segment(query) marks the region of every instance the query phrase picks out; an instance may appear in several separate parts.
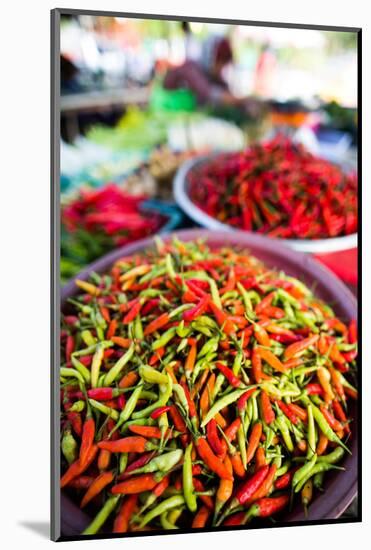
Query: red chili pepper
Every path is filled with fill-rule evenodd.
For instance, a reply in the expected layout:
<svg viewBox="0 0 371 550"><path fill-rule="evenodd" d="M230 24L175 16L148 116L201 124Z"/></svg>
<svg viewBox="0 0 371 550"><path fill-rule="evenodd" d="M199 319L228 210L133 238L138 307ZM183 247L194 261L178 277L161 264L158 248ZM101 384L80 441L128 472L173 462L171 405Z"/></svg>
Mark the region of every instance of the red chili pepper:
<svg viewBox="0 0 371 550"><path fill-rule="evenodd" d="M238 388L241 384L241 380L232 373L234 372L222 363L218 362L216 362L216 366L225 377L228 381L231 386Z"/></svg>
<svg viewBox="0 0 371 550"><path fill-rule="evenodd" d="M211 300L209 303L209 307L210 307L216 319L218 324L222 329L224 333L228 335L234 332L235 332L235 328L233 324L228 318L227 314L216 306Z"/></svg>
<svg viewBox="0 0 371 550"><path fill-rule="evenodd" d="M324 391L321 385L317 383L309 383L305 388L305 389L308 395L324 395Z"/></svg>
<svg viewBox="0 0 371 550"><path fill-rule="evenodd" d="M187 384L184 382L179 383L182 387L186 396L188 404L189 410L189 416L192 418L197 418L197 412L195 404L192 398L191 397Z"/></svg>
<svg viewBox="0 0 371 550"><path fill-rule="evenodd" d="M204 503L207 508L212 510L214 507L214 502L210 495L200 495L199 497L202 502ZM196 491L201 492L205 491L205 488L202 482L197 478L193 478L193 484Z"/></svg>
<svg viewBox="0 0 371 550"><path fill-rule="evenodd" d="M357 179L355 174L346 174L339 168L325 160L312 155L303 147L281 135L268 142L251 145L246 151L221 155L190 173L189 179L191 200L210 216L237 228L265 233L273 237L290 238L322 238L355 232L357 227Z"/></svg>
<svg viewBox="0 0 371 550"><path fill-rule="evenodd" d="M357 323L355 319L352 319L350 323L349 322L348 333L348 341L350 344L354 344L356 343L358 338L357 333Z"/></svg>
<svg viewBox="0 0 371 550"><path fill-rule="evenodd" d="M335 399L332 403L333 408L336 416L342 424L343 428L346 433L350 433L349 421L339 401Z"/></svg>
<svg viewBox="0 0 371 550"><path fill-rule="evenodd" d="M275 489L280 490L284 489L289 486L292 480L295 470L296 469L292 469L287 472L276 480L274 484Z"/></svg>
<svg viewBox="0 0 371 550"><path fill-rule="evenodd" d="M269 466L267 464L255 473L246 481L239 487L236 493L234 500L234 505L236 500L242 505L248 501L252 497L255 492L262 484L267 475L269 470ZM230 507L234 508L235 506Z"/></svg>
<svg viewBox="0 0 371 550"><path fill-rule="evenodd" d="M95 422L93 417L89 409L88 410L87 416L83 425L82 435L80 448L79 459L81 464L84 465L94 443L95 431Z"/></svg>
<svg viewBox="0 0 371 550"><path fill-rule="evenodd" d="M190 291L197 297L201 299L204 298L210 295L204 290L206 289L201 288L198 283L197 284L195 280L188 280L187 279L186 284Z"/></svg>
<svg viewBox="0 0 371 550"><path fill-rule="evenodd" d="M277 497L267 497L257 500L253 505L257 507L257 511L254 517L269 517L276 513L280 511L285 507L286 507L289 501L290 497L289 495L284 495Z"/></svg>
<svg viewBox="0 0 371 550"><path fill-rule="evenodd" d="M122 410L123 410L126 404L126 399L124 394L122 394L117 397L117 404L119 409Z"/></svg>
<svg viewBox="0 0 371 550"><path fill-rule="evenodd" d="M117 397L122 393L118 388L113 388L110 387L106 388L97 388L89 389L87 392L88 397L94 399L98 401L102 401L109 400L113 399Z"/></svg>
<svg viewBox="0 0 371 550"><path fill-rule="evenodd" d="M268 395L263 389L260 395L260 400L263 418L264 420L267 424L271 424L275 419L275 414L272 407L269 396Z"/></svg>
<svg viewBox="0 0 371 550"><path fill-rule="evenodd" d="M276 401L276 402L279 407L282 411L289 419L294 425L298 424L299 420L295 413L291 410L289 406L288 406L283 402L279 400Z"/></svg>
<svg viewBox="0 0 371 550"><path fill-rule="evenodd" d="M169 413L171 417L175 427L179 432L185 432L187 431L187 427L185 422L183 418L175 405L171 405L169 411Z"/></svg>
<svg viewBox="0 0 371 550"><path fill-rule="evenodd" d="M333 430L337 431L342 429L342 427L341 423L337 420L335 418L330 412L324 405L320 405L320 409L327 422Z"/></svg>
<svg viewBox="0 0 371 550"><path fill-rule="evenodd" d="M71 360L71 355L73 352L75 348L75 343L74 338L72 335L68 335L67 337L66 344L66 350L65 355L67 363L68 362Z"/></svg>
<svg viewBox="0 0 371 550"><path fill-rule="evenodd" d="M206 427L207 429L207 439L211 447L216 454L216 455L223 456L224 452L224 448L221 441L220 440L218 435L217 424L215 419L211 419L208 423Z"/></svg>
<svg viewBox="0 0 371 550"><path fill-rule="evenodd" d="M109 324L106 335L106 339L109 340L113 337L117 329L118 323L116 319L112 319Z"/></svg>
<svg viewBox="0 0 371 550"><path fill-rule="evenodd" d="M171 410L171 406L163 406L154 410L151 414L151 418L156 419L160 417L163 414Z"/></svg>
<svg viewBox="0 0 371 550"><path fill-rule="evenodd" d="M237 401L237 406L240 411L244 410L246 406L248 400L253 394L256 391L255 388L253 388L251 389L246 391Z"/></svg>
<svg viewBox="0 0 371 550"><path fill-rule="evenodd" d="M184 321L186 321L190 322L196 319L202 315L207 310L210 299L211 298L207 295L202 297L194 308L187 310L183 312L183 317Z"/></svg>
<svg viewBox="0 0 371 550"><path fill-rule="evenodd" d="M138 300L132 307L128 313L126 315L123 320L123 324L128 324L134 320L140 312L142 305L142 303Z"/></svg>
<svg viewBox="0 0 371 550"><path fill-rule="evenodd" d="M342 352L342 356L347 362L351 362L355 360L356 359L358 354L358 350L356 349L346 352Z"/></svg>
<svg viewBox="0 0 371 550"><path fill-rule="evenodd" d="M246 512L239 512L230 516L223 522L223 526L238 526L243 524L244 520L245 520Z"/></svg>
<svg viewBox="0 0 371 550"><path fill-rule="evenodd" d="M231 442L234 441L235 438L237 434L238 430L241 425L241 418L237 418L226 428L224 433L226 438Z"/></svg>
<svg viewBox="0 0 371 550"><path fill-rule="evenodd" d="M126 479L131 476L133 471L142 467L146 465L154 456L154 451L149 451L151 452L144 453L139 456L140 457L136 459L131 462L130 463L125 470L125 471L118 476L117 479L119 481Z"/></svg>
<svg viewBox="0 0 371 550"><path fill-rule="evenodd" d="M143 316L147 315L151 312L159 305L160 301L160 299L158 298L153 298L149 300L142 306L141 312Z"/></svg>
<svg viewBox="0 0 371 550"><path fill-rule="evenodd" d="M64 322L68 325L74 326L79 320L77 316L71 315L65 315L63 319Z"/></svg>

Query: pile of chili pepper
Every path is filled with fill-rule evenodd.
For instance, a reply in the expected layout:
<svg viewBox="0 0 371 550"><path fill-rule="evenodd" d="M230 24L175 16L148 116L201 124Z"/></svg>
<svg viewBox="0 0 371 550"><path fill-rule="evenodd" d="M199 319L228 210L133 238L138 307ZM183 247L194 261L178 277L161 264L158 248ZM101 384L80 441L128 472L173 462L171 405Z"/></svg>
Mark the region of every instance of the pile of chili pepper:
<svg viewBox="0 0 371 550"><path fill-rule="evenodd" d="M143 203L148 197L144 195L132 195L115 184L109 184L99 189L85 188L81 189L75 197L71 197L62 208L61 261L61 274L62 282L65 282L78 273L86 265L115 248L151 235L159 230L167 222L167 218L154 211L143 210Z"/></svg>
<svg viewBox="0 0 371 550"><path fill-rule="evenodd" d="M350 400L356 400L355 375L357 351L357 330L355 321L341 320L299 280L272 270L242 250L227 248L210 249L204 241L182 243L175 238L171 243L156 242L156 246L144 252L120 258L107 274L92 273L89 281L75 280L79 293L69 300L62 317L60 382L62 467L61 488L93 518L82 534L207 528L240 525L286 513L292 504L300 500L310 516L310 507L316 491L326 490L326 472L343 469L340 462L349 449L352 427Z"/></svg>
<svg viewBox="0 0 371 550"><path fill-rule="evenodd" d="M134 196L121 189L118 185L109 184L99 189L82 188L78 196L64 207L62 211L62 222L69 232L83 230L106 239L114 246L119 246L146 237L159 229L164 222L164 218L156 213L149 215L140 211L141 204L147 197L143 195Z"/></svg>
<svg viewBox="0 0 371 550"><path fill-rule="evenodd" d="M291 239L315 239L336 237L357 232L357 177L355 173L346 173L338 166L311 154L301 145L295 143L283 136L278 136L269 142L253 145L244 152L220 155L194 169L188 175L190 199L206 214L236 228L266 234L272 237Z"/></svg>

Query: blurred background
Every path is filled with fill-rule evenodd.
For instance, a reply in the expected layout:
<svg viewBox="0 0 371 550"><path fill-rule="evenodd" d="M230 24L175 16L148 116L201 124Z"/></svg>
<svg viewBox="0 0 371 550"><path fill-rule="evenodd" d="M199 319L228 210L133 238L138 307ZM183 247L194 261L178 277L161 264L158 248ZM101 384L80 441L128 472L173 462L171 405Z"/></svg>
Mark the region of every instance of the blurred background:
<svg viewBox="0 0 371 550"><path fill-rule="evenodd" d="M64 283L85 265L114 247L150 234L195 225L174 202L173 179L178 168L190 157L215 151L238 151L257 141L265 141L280 132L301 143L314 154L335 162L356 166L357 148L357 33L188 22L147 20L82 15L61 17L61 150L62 228L61 276ZM355 290L357 279L357 249L351 249L338 256L329 254L320 258ZM127 223L124 228L120 216L124 210Z"/></svg>

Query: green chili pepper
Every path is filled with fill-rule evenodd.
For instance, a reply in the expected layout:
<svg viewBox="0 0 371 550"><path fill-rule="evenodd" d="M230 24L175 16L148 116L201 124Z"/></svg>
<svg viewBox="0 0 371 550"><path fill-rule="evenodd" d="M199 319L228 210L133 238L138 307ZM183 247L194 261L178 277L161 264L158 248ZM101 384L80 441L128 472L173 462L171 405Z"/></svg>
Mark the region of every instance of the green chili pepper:
<svg viewBox="0 0 371 550"><path fill-rule="evenodd" d="M72 368L61 367L60 370L60 375L64 377L73 377L77 379L82 385L83 387L85 383L84 380L84 379L78 371Z"/></svg>
<svg viewBox="0 0 371 550"><path fill-rule="evenodd" d="M69 424L64 430L61 444L61 448L62 452L68 463L68 464L72 464L77 458L78 454L78 447L77 443L72 434Z"/></svg>
<svg viewBox="0 0 371 550"><path fill-rule="evenodd" d="M122 453L120 454L119 463L119 472L120 474L124 473L127 467L128 459L128 453Z"/></svg>
<svg viewBox="0 0 371 550"><path fill-rule="evenodd" d="M112 418L113 420L117 421L119 417L119 413L116 410L109 407L100 402L97 401L93 399L89 399L89 402L91 406L95 409Z"/></svg>
<svg viewBox="0 0 371 550"><path fill-rule="evenodd" d="M166 269L170 279L174 280L176 276L172 259L171 254L168 253L166 256L166 261L165 259L166 265Z"/></svg>
<svg viewBox="0 0 371 550"><path fill-rule="evenodd" d="M316 462L317 458L317 454L314 454L311 459L304 464L301 468L296 471L293 477L292 484L292 485L295 489L298 485L307 475L313 468Z"/></svg>
<svg viewBox="0 0 371 550"><path fill-rule="evenodd" d="M278 429L279 429L281 433L286 446L289 452L293 452L294 448L294 447L290 434L289 430L286 423L283 415L278 414L275 419L275 423Z"/></svg>
<svg viewBox="0 0 371 550"><path fill-rule="evenodd" d="M169 314L169 319L171 319L177 316L187 310L192 308L194 306L191 304L184 304L176 308L170 313Z"/></svg>
<svg viewBox="0 0 371 550"><path fill-rule="evenodd" d="M280 477L288 472L291 467L291 460L287 459L279 469L277 469L276 476L276 477Z"/></svg>
<svg viewBox="0 0 371 550"><path fill-rule="evenodd" d="M344 470L344 468L340 468L332 464L326 463L327 462L322 462L314 465L296 485L293 484L294 490L295 493L299 492L310 478L318 473L324 472L328 471L332 469L339 469Z"/></svg>
<svg viewBox="0 0 371 550"><path fill-rule="evenodd" d="M247 467L247 456L246 441L243 424L241 424L238 429L237 435L238 437L238 442L242 463L243 464L245 471Z"/></svg>
<svg viewBox="0 0 371 550"><path fill-rule="evenodd" d="M338 444L346 451L351 454L351 452L345 444L341 440L328 424L325 418L321 412L316 406L312 404L313 414L314 418L323 434L331 441ZM308 396L302 396L302 400L306 405L310 402Z"/></svg>
<svg viewBox="0 0 371 550"><path fill-rule="evenodd" d="M85 408L85 402L82 400L77 400L77 401L73 403L73 405L69 408L69 412L82 412Z"/></svg>
<svg viewBox="0 0 371 550"><path fill-rule="evenodd" d="M315 428L313 412L313 406L310 404L308 404L307 409L308 420L307 421L307 443L308 447L307 452L307 459L309 460L315 453L316 447Z"/></svg>
<svg viewBox="0 0 371 550"><path fill-rule="evenodd" d="M92 535L97 533L107 520L108 518L115 508L118 501L121 495L116 495L108 498L104 505L90 524L82 533L84 535Z"/></svg>
<svg viewBox="0 0 371 550"><path fill-rule="evenodd" d="M313 478L313 483L314 487L321 491L323 490L324 471L322 471L316 473Z"/></svg>
<svg viewBox="0 0 371 550"><path fill-rule="evenodd" d="M86 329L82 331L81 331L80 335L83 341L86 345L87 346L95 346L97 342L90 330Z"/></svg>
<svg viewBox="0 0 371 550"><path fill-rule="evenodd" d="M135 339L140 341L143 340L144 336L142 323L140 315L137 315L134 321L134 327L133 331Z"/></svg>
<svg viewBox="0 0 371 550"><path fill-rule="evenodd" d="M177 329L174 327L172 327L169 329L161 335L161 337L154 341L152 345L152 350L154 351L162 347L165 347L169 342L175 335Z"/></svg>
<svg viewBox="0 0 371 550"><path fill-rule="evenodd" d="M91 374L89 370L85 365L83 365L72 353L71 357L71 361L76 370L79 372L84 379L87 384L90 384L91 380Z"/></svg>
<svg viewBox="0 0 371 550"><path fill-rule="evenodd" d="M256 422L259 418L259 412L257 400L257 396L258 395L254 394L250 397L250 399L252 406L252 416L251 418L252 422Z"/></svg>
<svg viewBox="0 0 371 550"><path fill-rule="evenodd" d="M249 389L255 386L250 386L245 388L236 390L231 392L220 399L213 405L205 416L201 424L201 427L205 427L206 425L220 410L234 402L244 393Z"/></svg>
<svg viewBox="0 0 371 550"><path fill-rule="evenodd" d="M240 351L238 351L235 357L233 364L232 370L234 375L238 375L240 373L241 367L242 362L244 357L243 353Z"/></svg>
<svg viewBox="0 0 371 550"><path fill-rule="evenodd" d="M142 473L160 472L166 473L172 469L182 458L184 452L180 449L178 449L155 457L143 467L135 469L131 472L137 474Z"/></svg>
<svg viewBox="0 0 371 550"><path fill-rule="evenodd" d="M144 409L137 411L132 414L132 419L137 419L149 416L156 408L166 405L172 394L173 390L173 383L171 378L169 374L167 374L167 385L159 385L160 391L160 396L158 400Z"/></svg>
<svg viewBox="0 0 371 550"><path fill-rule="evenodd" d="M104 347L99 343L96 347L94 355L92 360L91 371L91 384L92 388L96 388L98 386L98 382L100 371L100 369L104 355ZM105 385L110 386L110 382Z"/></svg>
<svg viewBox="0 0 371 550"><path fill-rule="evenodd" d="M95 344L74 352L71 354L75 357L79 357L92 354L96 351L97 346L101 346L104 349L106 349L113 346L113 342L109 341L102 341L97 344Z"/></svg>
<svg viewBox="0 0 371 550"><path fill-rule="evenodd" d="M256 316L254 311L252 305L249 293L243 286L242 284L238 282L237 285L238 290L239 290L243 300L246 312L249 318L254 319L255 319Z"/></svg>
<svg viewBox="0 0 371 550"><path fill-rule="evenodd" d="M186 327L184 326L184 322L182 319L179 324L176 328L176 334L181 338L186 338L191 332L191 327Z"/></svg>
<svg viewBox="0 0 371 550"><path fill-rule="evenodd" d="M222 304L216 282L212 278L208 278L212 299L215 305L220 309L222 309Z"/></svg>
<svg viewBox="0 0 371 550"><path fill-rule="evenodd" d="M174 384L173 386L173 390L176 395L178 398L181 405L188 415L189 410L188 401L186 395L183 388L180 384Z"/></svg>
<svg viewBox="0 0 371 550"><path fill-rule="evenodd" d="M155 369L149 366L140 366L138 371L140 376L144 381L149 383L152 384L167 384L167 375L161 373Z"/></svg>
<svg viewBox="0 0 371 550"><path fill-rule="evenodd" d="M336 463L343 458L345 452L343 448L341 447L336 447L332 452L326 455L322 455L318 457L318 461L316 462L320 463L325 462L330 464L334 464Z"/></svg>
<svg viewBox="0 0 371 550"><path fill-rule="evenodd" d="M136 344L132 343L127 351L120 358L115 364L108 372L105 377L104 381L104 385L108 387L115 381L122 371L125 366L132 358L134 354L135 350L135 345Z"/></svg>
<svg viewBox="0 0 371 550"><path fill-rule="evenodd" d="M178 527L169 521L167 517L168 515L166 511L160 515L160 522L163 529L168 530L174 530L178 529Z"/></svg>
<svg viewBox="0 0 371 550"><path fill-rule="evenodd" d="M186 501L182 495L176 495L178 496L173 496L163 501L157 506L146 514L141 521L138 528L142 528L148 523L156 517L161 516L165 512L171 509L182 505Z"/></svg>
<svg viewBox="0 0 371 550"><path fill-rule="evenodd" d="M276 292L276 296L281 300L283 304L287 303L294 307L295 309L300 310L300 304L297 299L293 297L293 296L283 289L282 288L278 288Z"/></svg>
<svg viewBox="0 0 371 550"><path fill-rule="evenodd" d="M203 345L198 354L199 359L205 355L206 355L210 352L214 352L217 351L219 343L219 339L218 337L214 337L209 340Z"/></svg>
<svg viewBox="0 0 371 550"><path fill-rule="evenodd" d="M213 333L212 332L208 327L201 323L197 320L198 321L193 321L191 325L193 329L200 333L205 335L206 337L211 338Z"/></svg>
<svg viewBox="0 0 371 550"><path fill-rule="evenodd" d="M197 509L197 499L194 490L193 482L192 465L192 460L191 456L193 444L191 442L187 447L185 451L183 465L183 485L184 499L186 504L188 508L191 512L195 512Z"/></svg>

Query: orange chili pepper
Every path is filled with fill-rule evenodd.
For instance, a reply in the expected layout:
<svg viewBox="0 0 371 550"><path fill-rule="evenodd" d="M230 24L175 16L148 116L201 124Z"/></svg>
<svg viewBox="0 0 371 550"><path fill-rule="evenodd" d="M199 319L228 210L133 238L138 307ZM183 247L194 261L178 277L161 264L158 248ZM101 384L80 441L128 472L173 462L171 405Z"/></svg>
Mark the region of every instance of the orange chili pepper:
<svg viewBox="0 0 371 550"><path fill-rule="evenodd" d="M62 477L60 483L60 487L62 488L69 484L71 480L80 475L88 468L93 461L98 451L98 446L94 444L90 449L88 454L85 459L85 463L81 463L79 459L72 463Z"/></svg>
<svg viewBox="0 0 371 550"><path fill-rule="evenodd" d="M128 529L129 523L137 505L138 498L138 494L133 494L128 497L124 500L116 517L114 522L113 529L113 533L126 533Z"/></svg>
<svg viewBox="0 0 371 550"><path fill-rule="evenodd" d="M316 334L309 337L289 345L285 350L284 355L285 359L287 360L293 357L303 353L311 346L315 344L319 340L319 336L320 335Z"/></svg>
<svg viewBox="0 0 371 550"><path fill-rule="evenodd" d="M278 357L273 354L270 350L260 347L258 347L257 350L261 358L267 362L273 369L283 373L287 370L285 367Z"/></svg>
<svg viewBox="0 0 371 550"><path fill-rule="evenodd" d="M141 493L146 491L150 491L157 485L158 481L156 478L155 474L151 473L132 477L113 486L111 490L112 494L136 494Z"/></svg>
<svg viewBox="0 0 371 550"><path fill-rule="evenodd" d="M114 475L113 471L107 471L109 472L104 472L99 475L92 483L85 494L80 504L80 508L83 508L104 489L108 485L113 481Z"/></svg>
<svg viewBox="0 0 371 550"><path fill-rule="evenodd" d="M151 322L147 325L144 331L144 336L147 336L166 325L169 321L169 314L166 312L156 318Z"/></svg>
<svg viewBox="0 0 371 550"><path fill-rule="evenodd" d="M191 528L204 528L210 515L210 509L207 507L203 505L197 512L193 519Z"/></svg>
<svg viewBox="0 0 371 550"><path fill-rule="evenodd" d="M251 462L254 456L262 435L262 423L258 421L253 426L250 435L248 443L247 452L247 463Z"/></svg>

